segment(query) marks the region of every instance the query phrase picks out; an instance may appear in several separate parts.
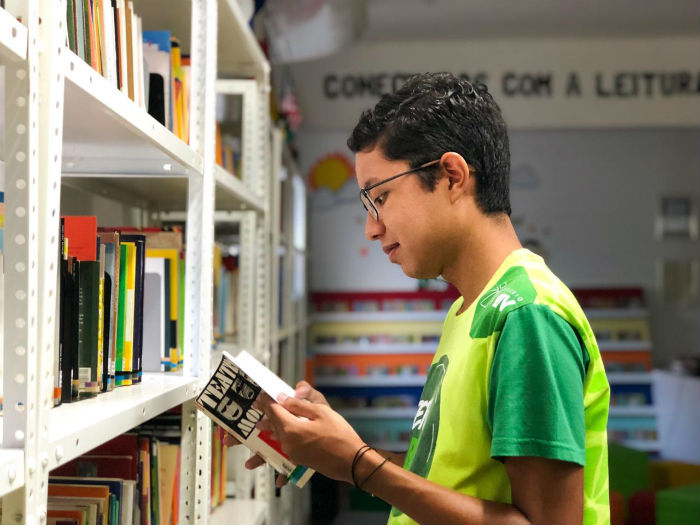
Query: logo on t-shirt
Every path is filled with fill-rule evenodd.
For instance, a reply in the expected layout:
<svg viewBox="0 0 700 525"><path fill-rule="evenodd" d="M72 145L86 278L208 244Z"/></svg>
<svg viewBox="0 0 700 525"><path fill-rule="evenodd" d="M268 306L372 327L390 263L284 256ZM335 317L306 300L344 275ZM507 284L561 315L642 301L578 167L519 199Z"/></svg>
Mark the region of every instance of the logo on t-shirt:
<svg viewBox="0 0 700 525"><path fill-rule="evenodd" d="M421 397L416 415L413 422L411 438L404 467L412 472L426 478L431 467L436 445L440 419L440 404L442 383L447 371L449 360L447 355L443 355L438 361L431 366L428 375ZM403 512L392 507L391 516L400 516Z"/></svg>

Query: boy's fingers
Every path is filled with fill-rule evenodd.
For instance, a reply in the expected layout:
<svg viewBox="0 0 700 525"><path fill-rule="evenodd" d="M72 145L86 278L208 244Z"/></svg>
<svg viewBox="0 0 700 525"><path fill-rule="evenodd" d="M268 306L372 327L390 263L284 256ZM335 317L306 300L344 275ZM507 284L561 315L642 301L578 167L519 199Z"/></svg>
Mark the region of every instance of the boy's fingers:
<svg viewBox="0 0 700 525"><path fill-rule="evenodd" d="M281 488L288 483L289 480L288 477L280 474L276 477L275 484L276 488Z"/></svg>
<svg viewBox="0 0 700 525"><path fill-rule="evenodd" d="M315 419L317 412L317 407L312 403L300 399L289 397L284 397L281 395L279 399L280 404L293 415L310 419Z"/></svg>
<svg viewBox="0 0 700 525"><path fill-rule="evenodd" d="M251 457L244 464L246 469L252 470L264 464L265 464L265 460L260 457L261 456L255 455Z"/></svg>
<svg viewBox="0 0 700 525"><path fill-rule="evenodd" d="M240 441L230 434L227 432L224 436L223 440L223 444L226 446L232 446L239 445Z"/></svg>

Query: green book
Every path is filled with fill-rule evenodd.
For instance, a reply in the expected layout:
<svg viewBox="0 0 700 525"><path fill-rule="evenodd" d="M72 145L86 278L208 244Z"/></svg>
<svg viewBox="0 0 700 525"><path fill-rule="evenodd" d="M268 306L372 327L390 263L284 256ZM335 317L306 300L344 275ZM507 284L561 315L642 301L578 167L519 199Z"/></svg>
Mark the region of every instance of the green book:
<svg viewBox="0 0 700 525"><path fill-rule="evenodd" d="M77 53L76 40L75 13L75 7L74 0L67 0L67 9L66 18L67 22L68 42L69 47L72 52Z"/></svg>
<svg viewBox="0 0 700 525"><path fill-rule="evenodd" d="M79 283L78 346L78 362L79 398L93 397L99 393L98 362L98 355L100 351L98 338L99 324L99 295L100 261L79 261L80 269Z"/></svg>
<svg viewBox="0 0 700 525"><path fill-rule="evenodd" d="M84 17L83 21L84 25L84 32L85 60L90 66L92 64L91 47L91 40L90 21L92 16L91 9L90 0L83 0Z"/></svg>
<svg viewBox="0 0 700 525"><path fill-rule="evenodd" d="M77 52L78 55L82 60L86 61L85 48L85 14L83 2L82 0L74 0L75 27L76 37L75 37Z"/></svg>
<svg viewBox="0 0 700 525"><path fill-rule="evenodd" d="M115 386L123 386L127 373L130 379L130 372L125 372L124 361L124 352L127 302L126 299L126 280L124 277L127 273L127 246L124 244L120 244L120 270L119 291L117 321L117 326L116 347L115 352L116 356L115 363Z"/></svg>

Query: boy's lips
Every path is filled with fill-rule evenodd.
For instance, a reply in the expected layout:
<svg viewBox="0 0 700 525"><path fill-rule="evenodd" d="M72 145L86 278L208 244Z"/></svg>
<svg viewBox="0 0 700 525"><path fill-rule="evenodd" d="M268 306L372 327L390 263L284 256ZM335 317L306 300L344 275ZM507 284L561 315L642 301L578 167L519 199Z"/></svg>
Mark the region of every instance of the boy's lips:
<svg viewBox="0 0 700 525"><path fill-rule="evenodd" d="M383 251L388 255L390 259L395 251L399 246L399 243L393 243L382 247Z"/></svg>

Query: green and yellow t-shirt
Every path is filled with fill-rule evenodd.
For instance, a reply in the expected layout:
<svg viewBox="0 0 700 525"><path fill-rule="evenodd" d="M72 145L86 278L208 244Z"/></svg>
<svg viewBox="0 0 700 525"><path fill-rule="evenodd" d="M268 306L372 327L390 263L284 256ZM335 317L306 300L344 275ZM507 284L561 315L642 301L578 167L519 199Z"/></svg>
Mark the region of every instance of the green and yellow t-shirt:
<svg viewBox="0 0 700 525"><path fill-rule="evenodd" d="M573 294L547 267L540 257L525 249L519 249L510 254L495 273L477 300L458 316L464 300L458 299L447 314L439 346L432 362L413 424L411 441L404 467L429 480L462 493L481 499L511 503L510 483L502 459L511 456L534 456L571 462L584 466L584 524L609 524L608 468L606 431L609 400L609 387L593 332ZM416 523L409 517L393 507L389 520L390 525Z"/></svg>

